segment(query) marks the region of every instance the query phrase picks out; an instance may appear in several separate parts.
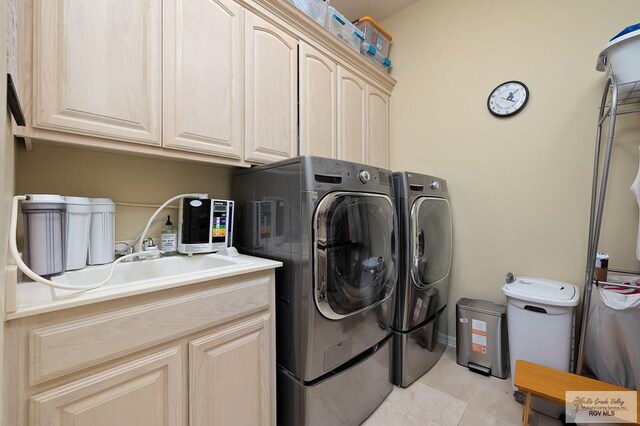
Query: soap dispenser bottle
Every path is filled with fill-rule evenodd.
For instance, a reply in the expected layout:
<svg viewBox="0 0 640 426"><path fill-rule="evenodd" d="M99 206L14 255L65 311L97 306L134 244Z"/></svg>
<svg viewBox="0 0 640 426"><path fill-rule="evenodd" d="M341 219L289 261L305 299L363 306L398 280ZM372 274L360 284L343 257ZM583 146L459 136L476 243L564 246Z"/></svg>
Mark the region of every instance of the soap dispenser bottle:
<svg viewBox="0 0 640 426"><path fill-rule="evenodd" d="M175 228L174 228L169 216L167 216L167 220L161 232L160 249L164 254L166 256L171 256L177 254L177 234Z"/></svg>

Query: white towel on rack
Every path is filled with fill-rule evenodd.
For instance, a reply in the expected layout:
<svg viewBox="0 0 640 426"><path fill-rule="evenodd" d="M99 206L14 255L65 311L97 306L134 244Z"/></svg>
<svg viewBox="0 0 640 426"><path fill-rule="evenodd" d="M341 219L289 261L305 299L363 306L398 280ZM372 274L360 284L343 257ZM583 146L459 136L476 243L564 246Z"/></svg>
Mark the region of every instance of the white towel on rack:
<svg viewBox="0 0 640 426"><path fill-rule="evenodd" d="M640 208L640 166L638 172L638 173L630 188L634 195ZM638 234L637 239L636 253L636 257L640 262L640 220L639 218ZM639 148L640 150L640 145Z"/></svg>

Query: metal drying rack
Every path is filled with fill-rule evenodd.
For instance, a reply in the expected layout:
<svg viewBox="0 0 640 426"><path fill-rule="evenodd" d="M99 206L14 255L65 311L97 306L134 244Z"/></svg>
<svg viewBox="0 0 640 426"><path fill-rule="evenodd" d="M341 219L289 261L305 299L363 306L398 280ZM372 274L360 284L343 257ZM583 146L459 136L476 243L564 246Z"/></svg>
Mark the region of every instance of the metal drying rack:
<svg viewBox="0 0 640 426"><path fill-rule="evenodd" d="M591 299L592 286L603 285L637 289L639 287L620 283L614 283L597 280L594 275L596 259L602 223L610 164L614 141L616 116L640 112L640 81L632 82L618 85L614 74L610 74L606 82L601 102L597 128L597 132L595 148L593 177L589 229L589 236L583 299L581 327L576 366L576 374L582 374L583 366L585 338ZM602 164L602 176L598 175L601 162L600 153L602 144L603 124L609 119L608 133L605 154ZM640 271L633 271L610 269L611 272L633 275L640 275Z"/></svg>

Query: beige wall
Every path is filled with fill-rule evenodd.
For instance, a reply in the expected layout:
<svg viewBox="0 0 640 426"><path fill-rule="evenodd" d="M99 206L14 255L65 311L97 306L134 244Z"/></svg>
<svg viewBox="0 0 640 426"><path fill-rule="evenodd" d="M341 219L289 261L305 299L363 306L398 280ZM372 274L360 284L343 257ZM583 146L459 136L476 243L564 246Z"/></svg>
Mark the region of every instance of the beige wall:
<svg viewBox="0 0 640 426"><path fill-rule="evenodd" d="M383 22L394 38L391 54L394 65L393 75L398 81L391 100L391 168L428 173L448 179L454 224L454 252L450 306L461 296L504 302L501 289L507 271L523 276L535 276L567 281L582 286L585 264L593 150L597 115L605 76L595 71L596 57L607 40L624 27L638 21L638 0L550 0L528 1L498 0L422 0ZM634 257L639 211L628 189L638 169L638 145L640 141L640 122L637 115L619 118L617 147L614 156L604 240L600 248L609 252L614 266L639 269ZM495 119L486 109L487 98L492 89L508 79L525 81L531 92L529 103L521 114L507 119Z"/></svg>
<svg viewBox="0 0 640 426"><path fill-rule="evenodd" d="M19 194L36 193L51 193L55 194L111 198L117 204L116 219L116 239L121 240L132 239L141 231L150 216L158 206L171 197L183 193L208 193L211 198L228 198L230 194L230 179L233 168L124 155L104 152L82 150L46 144L36 144L31 152L22 147L18 148L16 156L16 189ZM177 226L177 207L166 211L172 218L173 224ZM156 226L151 232L152 236L158 235L160 226ZM133 206L129 204L140 204L149 206Z"/></svg>

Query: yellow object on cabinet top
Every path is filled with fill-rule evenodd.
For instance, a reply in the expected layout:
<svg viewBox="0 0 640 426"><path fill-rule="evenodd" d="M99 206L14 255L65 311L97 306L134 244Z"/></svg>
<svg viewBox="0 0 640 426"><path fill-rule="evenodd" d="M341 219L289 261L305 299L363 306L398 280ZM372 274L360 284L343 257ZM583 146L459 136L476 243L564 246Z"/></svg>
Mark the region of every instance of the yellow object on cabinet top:
<svg viewBox="0 0 640 426"><path fill-rule="evenodd" d="M375 27L381 34L384 37L390 42L392 41L392 37L390 33L383 28L377 21L371 17L367 16L365 16L360 18L353 22L356 26L361 23L369 23Z"/></svg>

